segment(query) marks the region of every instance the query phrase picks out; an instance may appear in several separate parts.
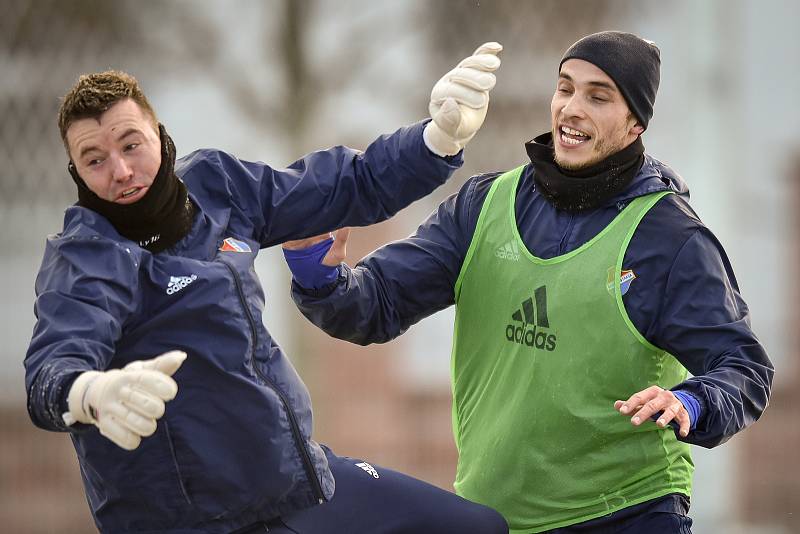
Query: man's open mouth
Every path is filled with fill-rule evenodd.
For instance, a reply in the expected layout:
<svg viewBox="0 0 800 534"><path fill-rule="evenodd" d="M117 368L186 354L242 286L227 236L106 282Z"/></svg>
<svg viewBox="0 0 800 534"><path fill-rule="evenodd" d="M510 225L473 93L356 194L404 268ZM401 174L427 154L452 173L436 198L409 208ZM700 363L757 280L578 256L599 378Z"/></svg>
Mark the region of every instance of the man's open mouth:
<svg viewBox="0 0 800 534"><path fill-rule="evenodd" d="M560 137L563 142L570 145L578 145L582 143L591 139L591 136L579 130L574 129L566 126L560 126Z"/></svg>
<svg viewBox="0 0 800 534"><path fill-rule="evenodd" d="M139 187L134 187L122 192L120 198L127 198L132 196L142 189Z"/></svg>

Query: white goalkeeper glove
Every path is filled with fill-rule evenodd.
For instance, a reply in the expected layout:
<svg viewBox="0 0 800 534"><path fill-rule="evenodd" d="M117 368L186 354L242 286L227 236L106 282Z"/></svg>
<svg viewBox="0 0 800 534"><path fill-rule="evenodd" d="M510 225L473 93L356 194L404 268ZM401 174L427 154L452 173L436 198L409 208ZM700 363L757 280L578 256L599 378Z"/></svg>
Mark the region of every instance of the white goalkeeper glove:
<svg viewBox="0 0 800 534"><path fill-rule="evenodd" d="M156 421L165 413L165 403L176 396L178 388L176 383L171 377L187 357L186 353L181 351L171 351L149 360L131 362L123 368L104 372L86 370L74 381L67 398L69 411L62 416L67 426L79 422L97 426L101 434L122 448L132 450L138 447L142 438L153 434L156 429Z"/></svg>
<svg viewBox="0 0 800 534"><path fill-rule="evenodd" d="M464 59L453 69L442 77L433 87L429 109L432 121L426 125L423 135L424 141L429 150L442 157L457 154L475 134L482 124L487 112L489 100L489 92L495 85L496 79L493 73L500 65L501 61L497 56L502 50L502 45L495 42L489 42L480 46L473 55Z"/></svg>

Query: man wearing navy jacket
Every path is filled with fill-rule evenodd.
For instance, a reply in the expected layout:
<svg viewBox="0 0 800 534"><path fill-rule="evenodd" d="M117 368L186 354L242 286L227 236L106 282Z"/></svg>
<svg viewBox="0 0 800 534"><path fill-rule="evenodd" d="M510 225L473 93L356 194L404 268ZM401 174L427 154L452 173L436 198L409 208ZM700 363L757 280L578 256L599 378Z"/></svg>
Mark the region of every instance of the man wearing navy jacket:
<svg viewBox="0 0 800 534"><path fill-rule="evenodd" d="M341 263L348 232L340 230L334 243L327 235L285 244L285 255L294 274L293 296L303 314L329 334L360 344L387 342L427 315L456 304L452 371L453 429L460 456L455 485L458 494L500 510L514 533L551 532L690 532L688 512L693 465L688 444L714 448L758 419L767 406L774 368L750 327L748 311L723 248L688 205L688 187L677 173L645 152L641 138L651 118L660 76L660 52L654 44L629 33L603 32L582 38L566 51L561 61L551 107L552 130L525 144L530 163L509 172L474 176L430 216L411 237L380 248L351 268Z"/></svg>
<svg viewBox="0 0 800 534"><path fill-rule="evenodd" d="M60 131L69 159L68 169L78 189L78 203L66 210L63 232L49 238L36 284L36 324L25 362L29 412L34 423L47 430L68 432L76 448L88 502L98 528L104 532L224 533L273 532L314 534L428 532L507 533L506 521L493 510L407 476L360 460L338 456L312 439L312 413L308 390L261 320L266 298L252 266L259 249L347 225L366 225L381 221L442 184L462 162L461 151L483 122L501 46L488 42L441 79L430 107L432 118L375 140L364 152L342 147L311 153L283 170L243 160L219 150L203 149L176 160L175 146L133 77L115 70L82 76L65 97L59 113Z"/></svg>

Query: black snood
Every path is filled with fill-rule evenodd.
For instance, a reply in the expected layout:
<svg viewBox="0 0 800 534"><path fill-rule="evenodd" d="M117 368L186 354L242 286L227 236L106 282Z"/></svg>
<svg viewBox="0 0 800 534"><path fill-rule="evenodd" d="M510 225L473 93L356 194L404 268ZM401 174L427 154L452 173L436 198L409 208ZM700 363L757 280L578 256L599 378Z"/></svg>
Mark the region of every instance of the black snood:
<svg viewBox="0 0 800 534"><path fill-rule="evenodd" d="M188 192L184 184L174 173L176 153L174 143L167 133L163 125L159 124L159 131L161 142L161 164L155 179L143 197L138 201L129 205L123 205L102 199L92 192L78 173L72 161L68 164L68 170L78 188L78 205L92 210L107 218L121 235L137 243L142 247L154 253L161 252L181 240L190 230L195 209L188 197Z"/></svg>
<svg viewBox="0 0 800 534"><path fill-rule="evenodd" d="M644 148L640 137L625 148L609 156L604 160L584 169L569 171L560 167L555 161L554 156L552 133L548 132L533 139L525 145L534 170L534 180L539 191L556 208L571 212L579 212L597 208L603 205L615 195L624 190L631 182L644 163Z"/></svg>

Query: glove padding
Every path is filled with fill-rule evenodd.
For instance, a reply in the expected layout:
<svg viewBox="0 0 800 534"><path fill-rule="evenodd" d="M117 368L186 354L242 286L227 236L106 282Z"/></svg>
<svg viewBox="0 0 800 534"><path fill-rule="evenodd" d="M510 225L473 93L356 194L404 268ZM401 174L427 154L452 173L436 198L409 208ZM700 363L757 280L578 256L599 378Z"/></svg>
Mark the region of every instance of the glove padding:
<svg viewBox="0 0 800 534"><path fill-rule="evenodd" d="M428 149L440 156L454 155L461 151L466 144L475 134L482 124L487 112L489 100L489 92L495 85L496 79L493 73L500 65L501 61L497 55L502 51L502 45L495 42L489 42L480 46L472 56L466 58L437 82L432 90L429 111L433 121L428 124L423 133L423 138Z"/></svg>
<svg viewBox="0 0 800 534"><path fill-rule="evenodd" d="M171 351L150 360L132 362L123 368L104 372L94 371L84 372L75 380L68 394L68 412L63 416L67 426L79 422L96 425L101 434L122 448L132 450L138 447L142 438L153 434L157 428L156 421L165 413L165 401L173 400L179 387L171 377L187 357L186 353L181 351Z"/></svg>

